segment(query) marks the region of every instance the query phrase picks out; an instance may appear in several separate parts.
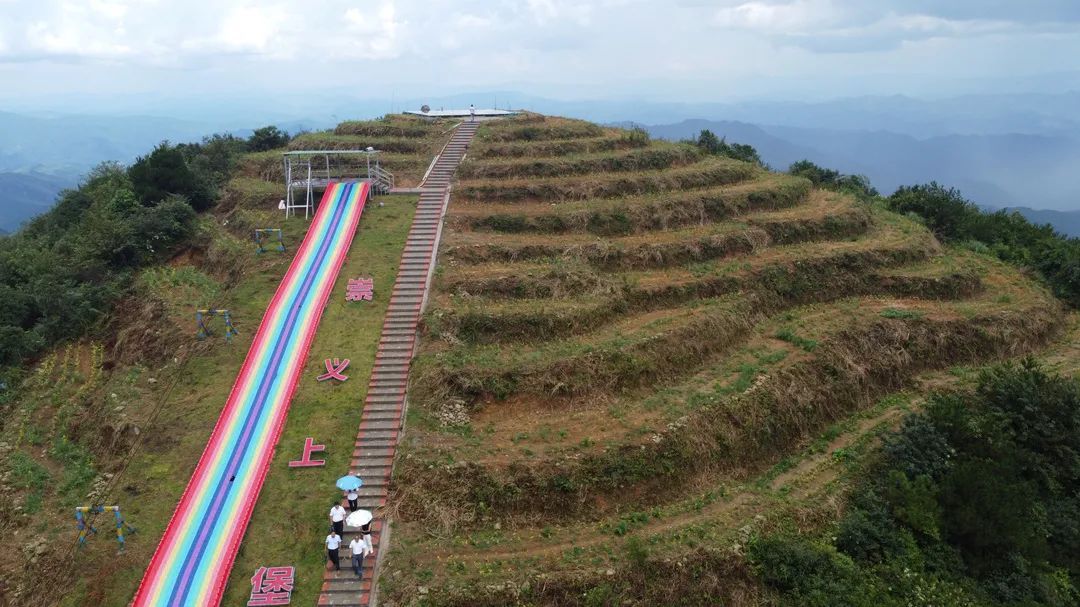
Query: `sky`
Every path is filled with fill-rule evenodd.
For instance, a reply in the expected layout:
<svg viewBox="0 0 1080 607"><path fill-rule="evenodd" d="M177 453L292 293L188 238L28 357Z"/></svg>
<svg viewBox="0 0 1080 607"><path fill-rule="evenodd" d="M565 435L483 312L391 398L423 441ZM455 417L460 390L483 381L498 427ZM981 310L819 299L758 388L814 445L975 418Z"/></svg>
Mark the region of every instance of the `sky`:
<svg viewBox="0 0 1080 607"><path fill-rule="evenodd" d="M928 97L991 91L1021 92L1080 88L1080 1L1074 0L603 0L288 0L0 0L0 109L39 108L63 110L126 99L305 96L340 90L361 97L445 95L478 90L511 90L563 99L621 97L661 100L734 101L761 98L821 99L870 94L906 94Z"/></svg>

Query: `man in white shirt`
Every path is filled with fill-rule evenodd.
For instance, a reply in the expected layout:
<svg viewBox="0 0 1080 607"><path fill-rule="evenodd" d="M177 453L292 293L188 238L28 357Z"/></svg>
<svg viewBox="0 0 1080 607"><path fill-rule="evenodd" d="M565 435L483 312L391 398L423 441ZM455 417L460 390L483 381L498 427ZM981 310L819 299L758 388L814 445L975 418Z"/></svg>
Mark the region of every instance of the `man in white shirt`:
<svg viewBox="0 0 1080 607"><path fill-rule="evenodd" d="M340 535L344 533L344 521L346 517L346 510L339 503L335 503L331 509L329 515L334 531Z"/></svg>
<svg viewBox="0 0 1080 607"><path fill-rule="evenodd" d="M346 498L349 504L350 512L358 510L358 492L354 489L346 492Z"/></svg>
<svg viewBox="0 0 1080 607"><path fill-rule="evenodd" d="M470 120L471 122L475 122L476 118L476 110L474 105L470 104L469 108L470 116Z"/></svg>
<svg viewBox="0 0 1080 607"><path fill-rule="evenodd" d="M358 536L352 539L349 544L351 555L351 561L353 570L357 577L362 577L362 568L364 559L371 551L368 545L362 537Z"/></svg>
<svg viewBox="0 0 1080 607"><path fill-rule="evenodd" d="M341 538L333 529L330 534L326 537L325 541L327 548L327 554L329 559L333 564L336 570L340 570L339 553L339 547L341 543Z"/></svg>

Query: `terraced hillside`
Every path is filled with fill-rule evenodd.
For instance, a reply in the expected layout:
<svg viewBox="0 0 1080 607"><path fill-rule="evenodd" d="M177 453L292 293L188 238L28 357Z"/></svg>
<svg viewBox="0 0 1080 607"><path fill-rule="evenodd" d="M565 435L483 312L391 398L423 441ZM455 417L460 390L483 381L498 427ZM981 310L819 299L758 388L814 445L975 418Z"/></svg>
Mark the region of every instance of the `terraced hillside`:
<svg viewBox="0 0 1080 607"><path fill-rule="evenodd" d="M432 158L446 142L455 123L447 121L428 122L413 118L390 115L374 121L349 121L340 123L333 130L305 133L292 140L288 146L288 150L363 150L370 147L380 151L379 160L382 167L393 173L398 187L414 187L419 184ZM284 179L281 151L276 150L248 155L244 169L245 173L264 182L281 183ZM366 158L361 155L334 156L331 160L332 175L345 175L354 176L366 174Z"/></svg>
<svg viewBox="0 0 1080 607"><path fill-rule="evenodd" d="M755 591L737 549L749 529L781 510L820 521L836 503L829 489L838 463L826 457L787 470L808 447L855 450L870 430L893 422L917 400L918 381L950 368L1036 352L1060 335L1066 316L1053 296L1011 267L974 253L942 247L921 224L845 195L812 189L809 182L680 144L652 142L643 133L530 114L482 126L455 183L422 345L412 371L406 437L394 466L393 541L379 600L402 604L609 604L591 593L605 580L639 578L641 603L668 605L687 584L717 587L715 596L752 604ZM729 559L702 552L703 544L736 545Z"/></svg>

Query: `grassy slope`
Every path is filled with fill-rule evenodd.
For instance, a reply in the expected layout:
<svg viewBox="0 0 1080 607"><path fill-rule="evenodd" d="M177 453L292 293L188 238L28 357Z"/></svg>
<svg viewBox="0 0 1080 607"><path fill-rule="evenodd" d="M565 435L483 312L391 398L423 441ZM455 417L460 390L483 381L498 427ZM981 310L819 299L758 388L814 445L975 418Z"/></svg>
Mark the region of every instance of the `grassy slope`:
<svg viewBox="0 0 1080 607"><path fill-rule="evenodd" d="M320 588L325 561L322 541L326 534L326 513L339 494L333 482L347 471L389 296L416 202L415 198L387 197L385 208L369 207L327 307L279 445L278 452L257 505L231 577L224 604L239 604L249 591L248 577L259 566L296 565L298 582L292 600L298 604L313 604ZM289 469L286 462L299 457L304 438L310 436L327 447L325 468ZM375 302L347 303L343 297L347 278L373 276L377 290ZM328 357L351 358L346 384L318 383L313 378L325 371L322 360Z"/></svg>
<svg viewBox="0 0 1080 607"><path fill-rule="evenodd" d="M225 604L237 604L249 590L246 581L258 565L294 565L298 567L296 600L312 603L321 585L322 559L321 539L325 535L324 514L336 492L332 483L347 467L390 290L416 202L414 198L389 197L382 209L373 203L364 212L358 232L328 304L286 423L271 469L237 559ZM195 356L178 372L179 380L167 394L146 394L166 398L164 410L150 431L164 430L180 440L145 449L124 474L124 483L139 488L139 496L122 499L128 521L140 528L121 558L110 557L116 547L106 535L94 541L83 554L82 577L65 597L64 604L126 605L179 498L238 372L263 312L292 257L267 252L268 266L236 285L227 299L243 335L228 346L218 344L203 355ZM308 435L327 445L327 467L292 471L285 464L299 456L303 440ZM347 305L343 297L345 280L358 276L373 276L377 292L376 302ZM319 384L314 381L326 357L350 357L349 381L342 385ZM286 241L296 247L307 224L302 221L288 222ZM169 384L167 378L155 385Z"/></svg>
<svg viewBox="0 0 1080 607"><path fill-rule="evenodd" d="M13 549L0 551L0 604L18 592L16 604L127 605L203 449L267 305L309 224L303 220L283 221L275 206L282 193L280 149L243 156L212 214L205 215L191 249L165 265L145 270L138 280L138 295L116 307L97 339L64 345L43 357L22 387L0 435L0 530L9 535ZM325 511L336 493L331 482L347 467L386 304L416 202L412 197L386 197L383 209L373 204L365 212L341 277L373 276L377 301L345 307L342 282L336 285L282 435L282 440L240 552L227 602L236 603L247 593L249 572L264 562L298 566L297 600L311 602L321 584ZM421 172L445 140L448 124L395 118L342 124L338 135L312 134L296 145L306 146L325 138L353 148L360 139L377 145ZM118 556L107 519L96 520L103 532L72 559L75 535L70 507L100 499L104 489L107 502L120 502L129 523L139 528ZM191 310L207 306L230 309L241 335L228 345L220 337L196 342ZM285 463L297 457L306 435L328 445L326 468L290 472ZM289 253L256 255L248 236L255 227L282 227ZM341 387L314 383L327 356L351 357L350 381ZM71 581L61 587L36 583L43 576L61 576ZM123 467L132 445L137 445L134 457ZM31 560L39 543L47 550Z"/></svg>

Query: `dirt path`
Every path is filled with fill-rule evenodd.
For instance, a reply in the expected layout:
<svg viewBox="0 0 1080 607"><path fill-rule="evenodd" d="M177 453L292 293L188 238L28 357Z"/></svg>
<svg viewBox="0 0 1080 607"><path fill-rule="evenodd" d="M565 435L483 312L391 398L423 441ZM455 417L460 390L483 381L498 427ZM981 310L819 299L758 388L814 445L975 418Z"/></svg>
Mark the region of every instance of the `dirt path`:
<svg viewBox="0 0 1080 607"><path fill-rule="evenodd" d="M646 526L626 535L643 537L671 534L674 530L701 522L733 521L735 525L745 524L763 511L785 485L792 485L793 489L788 495L801 499L814 494L839 477L840 467L835 464L833 453L850 446L868 433L885 424L892 426L897 425L906 412L902 408L894 407L860 421L855 428L840 435L819 452L804 458L799 464L775 477L764 490L756 487L753 482L743 485L738 490L700 509L650 521ZM574 540L556 543L533 536L510 547L491 549L460 547L427 551L423 561L444 561L448 559L468 563L474 563L543 557L556 557L568 549L596 546L613 540L614 536L598 531L595 524L586 527L576 526L563 531L560 535L570 534Z"/></svg>

